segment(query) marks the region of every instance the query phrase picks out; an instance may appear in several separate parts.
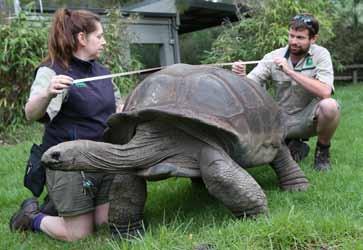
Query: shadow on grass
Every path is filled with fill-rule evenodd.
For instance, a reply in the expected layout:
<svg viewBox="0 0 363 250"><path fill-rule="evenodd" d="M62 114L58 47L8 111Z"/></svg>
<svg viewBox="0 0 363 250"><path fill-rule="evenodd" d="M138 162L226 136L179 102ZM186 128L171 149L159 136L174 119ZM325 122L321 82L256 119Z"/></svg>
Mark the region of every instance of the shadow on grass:
<svg viewBox="0 0 363 250"><path fill-rule="evenodd" d="M195 219L199 225L199 223L204 224L203 221L207 220L212 217L216 218L229 216L228 217L233 218L233 215L224 207L222 203L209 194L205 187L192 185L189 179L185 178L173 178L160 182L148 182L148 198L145 211L145 217L150 224L157 225L161 224L161 225L175 222L176 217L180 220L186 220ZM156 195L162 193L162 196Z"/></svg>
<svg viewBox="0 0 363 250"><path fill-rule="evenodd" d="M163 181L155 182L148 182L148 197L145 210L145 216L148 223L154 226L174 223L176 217L181 221L188 221L193 220L195 224L202 225L210 223L212 218L214 223L221 225L226 220L235 219L231 212L218 200L209 193L203 184L197 185L192 185L191 181L187 178L172 178ZM275 174L270 166L262 166L252 169L247 169L260 185L265 192L275 191L279 192L278 182Z"/></svg>

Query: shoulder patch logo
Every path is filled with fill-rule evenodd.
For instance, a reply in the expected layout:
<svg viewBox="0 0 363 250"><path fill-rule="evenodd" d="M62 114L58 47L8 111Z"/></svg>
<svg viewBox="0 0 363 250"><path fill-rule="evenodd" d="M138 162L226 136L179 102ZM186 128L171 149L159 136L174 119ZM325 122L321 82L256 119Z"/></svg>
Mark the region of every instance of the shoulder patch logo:
<svg viewBox="0 0 363 250"><path fill-rule="evenodd" d="M307 58L305 65L308 66L308 67L313 65L313 61L311 57Z"/></svg>
<svg viewBox="0 0 363 250"><path fill-rule="evenodd" d="M78 82L80 83L75 83L74 86L78 88L83 88L87 87L86 83L82 82Z"/></svg>

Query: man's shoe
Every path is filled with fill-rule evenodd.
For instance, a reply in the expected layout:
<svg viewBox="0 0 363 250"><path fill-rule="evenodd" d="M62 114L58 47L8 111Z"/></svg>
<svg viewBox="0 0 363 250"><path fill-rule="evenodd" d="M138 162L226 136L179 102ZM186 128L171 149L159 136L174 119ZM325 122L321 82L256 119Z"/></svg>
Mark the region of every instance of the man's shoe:
<svg viewBox="0 0 363 250"><path fill-rule="evenodd" d="M32 230L31 224L33 219L39 212L39 206L38 202L36 198L30 198L25 200L24 200L19 210L11 217L9 225L12 232L17 231L21 231Z"/></svg>
<svg viewBox="0 0 363 250"><path fill-rule="evenodd" d="M315 155L314 166L315 170L320 171L325 171L330 169L331 168L330 159L330 155L329 151L330 145L325 145L321 144L318 142L316 146Z"/></svg>
<svg viewBox="0 0 363 250"><path fill-rule="evenodd" d="M303 160L309 153L310 149L308 144L299 139L292 139L290 140L286 140L286 144L288 147L290 151L292 158L297 162L299 162Z"/></svg>

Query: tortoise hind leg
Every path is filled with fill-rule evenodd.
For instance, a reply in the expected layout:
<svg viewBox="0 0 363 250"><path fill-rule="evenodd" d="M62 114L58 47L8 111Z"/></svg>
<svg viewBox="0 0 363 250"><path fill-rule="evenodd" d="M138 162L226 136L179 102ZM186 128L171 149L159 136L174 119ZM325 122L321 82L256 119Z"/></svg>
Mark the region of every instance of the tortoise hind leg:
<svg viewBox="0 0 363 250"><path fill-rule="evenodd" d="M308 188L309 184L307 179L297 163L293 160L289 150L287 146L283 144L277 154L275 158L271 164L279 180L279 185L281 189L288 191L304 191Z"/></svg>
<svg viewBox="0 0 363 250"><path fill-rule="evenodd" d="M113 181L109 195L110 204L109 213L109 223L112 235L115 236L125 237L136 236L144 232L144 224L143 220L144 214L144 207L146 199L146 181L142 178L137 176L116 174Z"/></svg>
<svg viewBox="0 0 363 250"><path fill-rule="evenodd" d="M253 216L262 213L267 213L267 201L264 192L254 179L242 168L237 164L223 151L218 151L210 146L206 146L201 150L200 163L201 175L206 186L209 192L223 203L237 217Z"/></svg>

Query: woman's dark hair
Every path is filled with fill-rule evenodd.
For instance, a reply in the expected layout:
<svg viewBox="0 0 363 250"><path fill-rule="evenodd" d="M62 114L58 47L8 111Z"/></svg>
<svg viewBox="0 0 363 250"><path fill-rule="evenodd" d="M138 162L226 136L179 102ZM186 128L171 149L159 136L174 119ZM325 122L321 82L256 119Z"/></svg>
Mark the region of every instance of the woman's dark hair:
<svg viewBox="0 0 363 250"><path fill-rule="evenodd" d="M309 33L309 38L311 38L317 34L318 34L319 30L319 24L317 20L316 20L314 16L308 13L301 13L303 14L299 14L293 17L290 22L290 28L291 28L295 30L304 29L308 29Z"/></svg>
<svg viewBox="0 0 363 250"><path fill-rule="evenodd" d="M77 36L80 32L84 32L86 34L93 32L97 29L96 23L101 21L98 15L86 10L72 10L61 8L56 11L53 17L53 20L48 37L48 54L44 61L45 62L53 64L55 61L60 64L61 67L67 69L73 53L77 50L78 45L78 41Z"/></svg>

